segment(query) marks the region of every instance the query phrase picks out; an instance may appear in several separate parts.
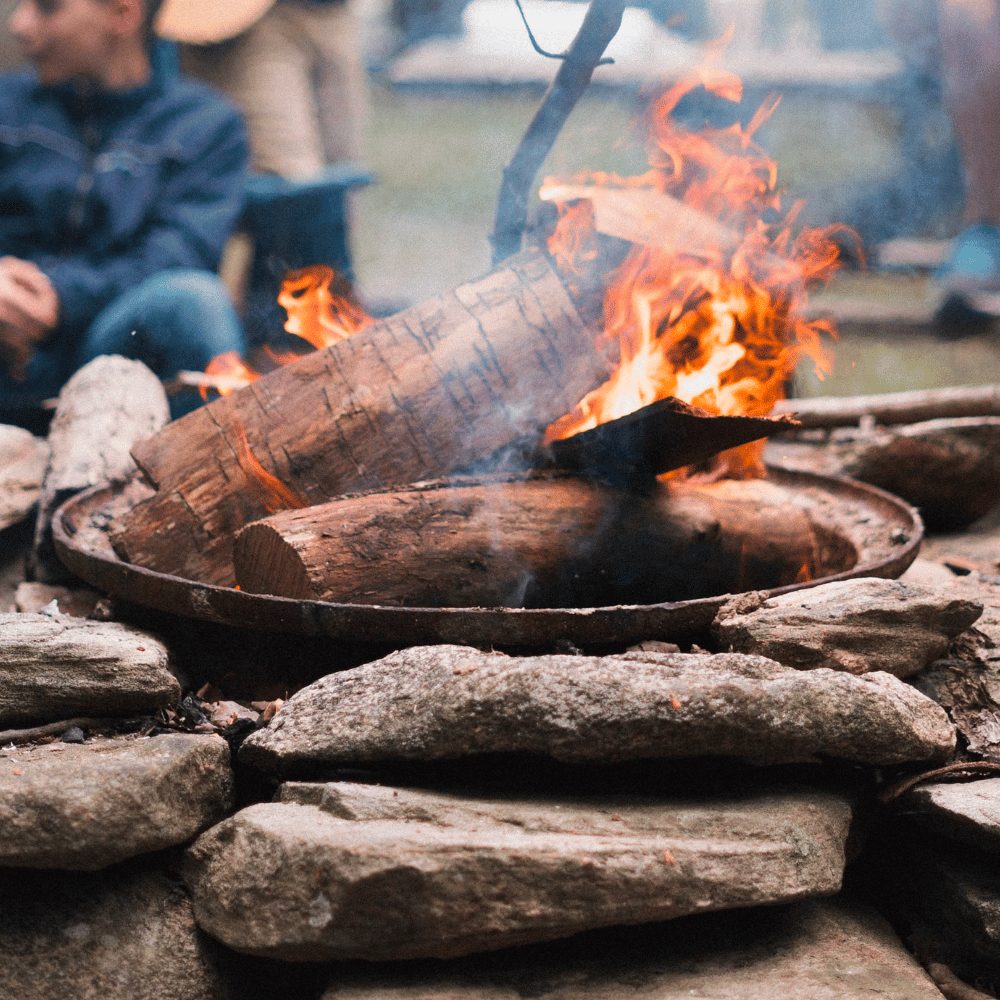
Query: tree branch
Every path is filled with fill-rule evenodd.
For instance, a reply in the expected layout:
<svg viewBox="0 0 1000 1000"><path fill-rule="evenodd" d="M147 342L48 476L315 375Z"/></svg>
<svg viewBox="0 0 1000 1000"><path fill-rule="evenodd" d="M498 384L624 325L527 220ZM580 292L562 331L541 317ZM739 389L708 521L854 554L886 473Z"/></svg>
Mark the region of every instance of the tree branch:
<svg viewBox="0 0 1000 1000"><path fill-rule="evenodd" d="M625 0L592 0L580 29L566 53L555 77L508 165L504 169L491 240L494 264L520 250L526 222L530 190L536 176L566 120L590 82L595 68L599 65L605 50L619 29L624 12Z"/></svg>

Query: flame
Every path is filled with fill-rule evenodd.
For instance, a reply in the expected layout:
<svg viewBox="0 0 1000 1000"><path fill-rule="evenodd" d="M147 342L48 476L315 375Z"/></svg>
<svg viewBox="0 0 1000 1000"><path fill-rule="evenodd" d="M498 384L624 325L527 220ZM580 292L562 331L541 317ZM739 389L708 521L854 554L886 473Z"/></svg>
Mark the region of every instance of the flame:
<svg viewBox="0 0 1000 1000"><path fill-rule="evenodd" d="M276 299L288 314L283 330L307 342L313 349L321 349L348 338L364 329L374 321L348 294L336 294L331 288L345 283L333 268L325 265L315 265L288 272ZM269 371L297 360L301 355L293 351L278 352L268 346L263 349L260 360L268 365L263 371L251 365L236 352L228 352L212 359L206 367L199 393L207 402L210 389L218 396L226 396L256 380Z"/></svg>
<svg viewBox="0 0 1000 1000"><path fill-rule="evenodd" d="M548 246L558 264L573 276L598 252L594 210L582 207L580 186L618 193L618 211L628 211L647 231L612 276L604 300L603 343L618 343L619 364L609 379L548 428L546 441L563 439L671 395L715 414L765 416L784 395L784 386L801 358L811 358L820 377L829 372L831 360L824 338L837 336L829 321L803 319L808 288L832 275L839 265L839 250L832 237L844 226L793 232L801 203L783 216L775 166L752 137L778 106L778 98L766 100L747 124L689 132L671 117L683 97L699 86L732 103L742 100L742 82L732 74L707 64L662 94L651 106L648 124L648 172L636 177L591 173L566 182L547 178L540 195L557 203L561 215ZM738 477L762 474L762 441L722 455L724 474ZM658 217L643 212L646 203L658 205ZM592 194L599 212L602 199Z"/></svg>
<svg viewBox="0 0 1000 1000"><path fill-rule="evenodd" d="M336 295L330 290L337 272L325 265L315 265L290 272L285 278L277 299L278 303L286 310L288 318L284 326L286 332L300 337L317 349L321 349L348 338L371 323L372 319L362 308L345 295Z"/></svg>
<svg viewBox="0 0 1000 1000"><path fill-rule="evenodd" d="M269 513L275 513L281 510L303 508L310 505L310 501L303 495L267 471L262 465L250 447L245 428L237 423L234 427L234 436L236 441L235 456L251 490Z"/></svg>

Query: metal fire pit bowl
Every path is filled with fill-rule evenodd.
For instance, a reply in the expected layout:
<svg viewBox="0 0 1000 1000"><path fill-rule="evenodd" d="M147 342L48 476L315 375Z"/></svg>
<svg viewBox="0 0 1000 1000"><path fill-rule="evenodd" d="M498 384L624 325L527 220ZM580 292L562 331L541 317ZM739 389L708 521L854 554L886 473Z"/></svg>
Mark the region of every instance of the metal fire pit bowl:
<svg viewBox="0 0 1000 1000"><path fill-rule="evenodd" d="M404 645L445 643L528 648L551 648L561 641L584 647L619 645L652 639L680 641L701 635L732 594L656 604L556 609L395 607L300 600L253 594L175 577L123 562L112 550L106 530L124 501L122 488L102 486L85 491L63 504L54 521L54 544L59 557L76 575L104 592L145 607L238 628L327 637L346 642ZM891 494L852 480L771 467L769 481L787 492L789 505L805 511L812 523L858 554L852 567L811 581L768 590L773 596L837 580L871 576L895 579L915 560L924 530L915 510Z"/></svg>

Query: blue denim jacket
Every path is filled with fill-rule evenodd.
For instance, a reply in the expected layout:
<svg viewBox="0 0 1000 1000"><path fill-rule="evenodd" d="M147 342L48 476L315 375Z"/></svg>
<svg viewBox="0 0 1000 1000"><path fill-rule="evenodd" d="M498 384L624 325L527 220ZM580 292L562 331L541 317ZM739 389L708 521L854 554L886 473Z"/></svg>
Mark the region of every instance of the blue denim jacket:
<svg viewBox="0 0 1000 1000"><path fill-rule="evenodd" d="M167 268L217 268L222 249L240 214L249 150L240 114L212 91L192 81L155 74L147 85L123 92L98 91L85 95L70 86L43 87L32 72L0 75L0 253L34 261L51 279L61 300L58 337L67 347L80 337L103 307L145 278Z"/></svg>

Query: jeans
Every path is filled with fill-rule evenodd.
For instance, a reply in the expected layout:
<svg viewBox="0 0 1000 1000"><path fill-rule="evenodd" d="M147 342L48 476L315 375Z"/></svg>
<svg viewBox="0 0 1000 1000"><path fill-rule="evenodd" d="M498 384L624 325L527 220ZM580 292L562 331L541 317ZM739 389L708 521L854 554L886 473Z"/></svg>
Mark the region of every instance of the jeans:
<svg viewBox="0 0 1000 1000"><path fill-rule="evenodd" d="M57 394L73 372L100 355L115 354L142 361L164 380L182 369L202 371L213 357L229 351L245 352L245 339L242 325L220 280L209 271L175 270L160 273L119 296L98 315L75 348L62 338L38 350L28 363L26 379L17 382L0 371L0 420L4 411L27 410ZM202 402L195 391L188 391L170 398L171 415L175 418L197 407Z"/></svg>

